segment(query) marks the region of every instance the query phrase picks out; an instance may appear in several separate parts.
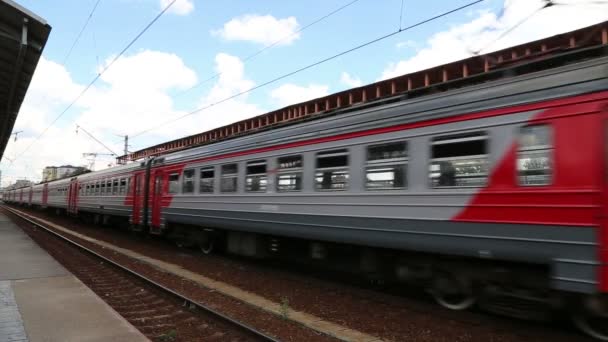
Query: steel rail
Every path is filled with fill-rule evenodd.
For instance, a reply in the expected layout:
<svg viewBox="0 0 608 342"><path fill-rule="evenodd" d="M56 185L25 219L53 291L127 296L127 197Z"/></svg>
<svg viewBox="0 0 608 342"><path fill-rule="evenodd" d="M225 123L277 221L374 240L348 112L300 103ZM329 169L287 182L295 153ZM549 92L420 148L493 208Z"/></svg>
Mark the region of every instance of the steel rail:
<svg viewBox="0 0 608 342"><path fill-rule="evenodd" d="M221 320L237 327L249 334L253 335L266 341L275 342L281 341L260 331L252 327L223 314L209 307L152 280L147 277L136 272L92 250L45 226L41 223L35 221L25 216L19 211L2 204L0 207L19 217L19 218L52 234L56 237L98 258L147 283L152 285L156 288L173 296L182 301L191 308L193 306Z"/></svg>

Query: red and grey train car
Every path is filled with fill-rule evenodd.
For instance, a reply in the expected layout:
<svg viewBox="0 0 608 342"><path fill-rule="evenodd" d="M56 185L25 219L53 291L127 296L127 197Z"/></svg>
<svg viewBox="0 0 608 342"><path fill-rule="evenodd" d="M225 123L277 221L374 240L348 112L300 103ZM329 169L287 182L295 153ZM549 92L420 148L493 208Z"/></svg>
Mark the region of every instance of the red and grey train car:
<svg viewBox="0 0 608 342"><path fill-rule="evenodd" d="M579 326L595 337L608 339L608 63L605 51L593 58L549 60L542 63L564 64L532 72L519 65L508 69L513 76L411 98L406 97L354 107L312 120L282 126L64 180L8 191L5 201L67 210L71 214L92 215L103 222L120 216L134 227L154 233L165 233L199 245L207 253L220 242L229 252L249 256L265 256L283 243L304 246L311 258L331 260L333 247L349 246L365 271L378 272L389 270L399 278L424 282L441 305L454 309L466 309L483 296L509 298L516 304L526 300L566 307L575 312Z"/></svg>

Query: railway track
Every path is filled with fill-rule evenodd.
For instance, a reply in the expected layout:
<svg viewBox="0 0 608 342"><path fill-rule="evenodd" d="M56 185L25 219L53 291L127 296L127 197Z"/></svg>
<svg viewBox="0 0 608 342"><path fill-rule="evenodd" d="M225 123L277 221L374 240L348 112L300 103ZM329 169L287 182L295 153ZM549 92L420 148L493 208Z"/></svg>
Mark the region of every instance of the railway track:
<svg viewBox="0 0 608 342"><path fill-rule="evenodd" d="M6 206L2 208L32 226L25 231L30 236L126 319L150 339L154 341L269 341L280 341L250 326L225 315L218 311L181 294L174 290L158 283L130 268L122 265L35 221ZM45 238L39 230L54 237L54 239Z"/></svg>

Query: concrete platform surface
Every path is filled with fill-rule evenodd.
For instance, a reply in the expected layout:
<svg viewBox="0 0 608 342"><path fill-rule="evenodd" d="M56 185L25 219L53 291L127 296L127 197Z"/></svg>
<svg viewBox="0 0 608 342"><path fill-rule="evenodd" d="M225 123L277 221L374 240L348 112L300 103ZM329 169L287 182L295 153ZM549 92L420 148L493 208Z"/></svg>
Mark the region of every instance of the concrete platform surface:
<svg viewBox="0 0 608 342"><path fill-rule="evenodd" d="M7 218L4 214L0 213L0 342L74 342L88 341L92 342L103 341L149 341L142 334L36 244L18 227Z"/></svg>

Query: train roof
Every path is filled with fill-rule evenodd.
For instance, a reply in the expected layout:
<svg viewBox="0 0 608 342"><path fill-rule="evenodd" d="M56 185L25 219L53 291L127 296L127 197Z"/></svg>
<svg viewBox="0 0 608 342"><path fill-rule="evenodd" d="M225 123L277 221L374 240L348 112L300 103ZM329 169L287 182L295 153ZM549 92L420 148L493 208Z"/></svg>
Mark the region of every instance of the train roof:
<svg viewBox="0 0 608 342"><path fill-rule="evenodd" d="M158 156L241 137L294 124L352 111L420 97L424 97L451 90L474 86L480 83L495 81L562 65L565 63L543 63L549 60L559 60L569 63L607 55L606 48L608 44L608 20L596 25L478 56L358 87L301 103L295 104L267 113L208 131L149 147L117 158L119 163L136 160L153 156ZM521 69L522 64L533 66ZM518 72L508 72L517 68Z"/></svg>

